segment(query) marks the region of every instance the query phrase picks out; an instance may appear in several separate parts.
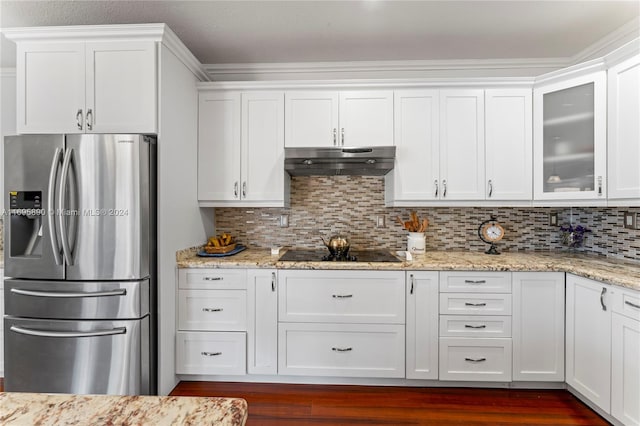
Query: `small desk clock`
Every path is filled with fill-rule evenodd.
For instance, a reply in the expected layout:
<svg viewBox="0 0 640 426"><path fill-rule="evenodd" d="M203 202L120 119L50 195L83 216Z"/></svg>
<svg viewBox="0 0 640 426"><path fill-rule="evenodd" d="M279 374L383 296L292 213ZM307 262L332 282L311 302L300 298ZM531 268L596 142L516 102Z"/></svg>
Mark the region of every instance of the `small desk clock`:
<svg viewBox="0 0 640 426"><path fill-rule="evenodd" d="M490 219L485 221L481 223L478 229L478 234L481 240L486 243L490 244L490 248L485 252L486 254L497 255L501 254L497 250L496 244L495 243L501 240L504 236L504 229L498 222L495 216L491 216Z"/></svg>

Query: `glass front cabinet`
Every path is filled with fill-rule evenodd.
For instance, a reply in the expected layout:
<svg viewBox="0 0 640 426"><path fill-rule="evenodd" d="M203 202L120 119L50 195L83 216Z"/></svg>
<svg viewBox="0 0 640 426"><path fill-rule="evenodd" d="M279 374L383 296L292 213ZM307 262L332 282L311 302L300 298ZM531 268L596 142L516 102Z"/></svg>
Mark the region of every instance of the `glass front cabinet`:
<svg viewBox="0 0 640 426"><path fill-rule="evenodd" d="M606 71L599 71L578 77L563 79L555 79L553 83L539 85L534 88L534 200L547 200L560 202L566 200L602 200L603 205L606 200Z"/></svg>

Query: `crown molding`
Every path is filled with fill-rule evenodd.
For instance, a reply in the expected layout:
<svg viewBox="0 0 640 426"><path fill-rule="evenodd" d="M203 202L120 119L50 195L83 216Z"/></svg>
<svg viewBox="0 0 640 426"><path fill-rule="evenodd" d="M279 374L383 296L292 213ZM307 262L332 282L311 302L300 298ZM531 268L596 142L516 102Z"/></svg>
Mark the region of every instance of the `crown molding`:
<svg viewBox="0 0 640 426"><path fill-rule="evenodd" d="M542 75L535 78L535 86L552 84L565 80L568 78L573 78L600 71L606 71L606 64L604 58L599 58L593 60L584 62Z"/></svg>
<svg viewBox="0 0 640 426"><path fill-rule="evenodd" d="M455 70L494 70L550 68L560 68L567 65L567 58L543 58L539 59L502 59L462 60L418 60L396 61L352 61L330 62L302 62L280 63L247 63L225 64L205 64L204 67L214 81L219 76L238 75L279 74L298 74L302 75L314 73L331 73L335 74L377 72L421 72Z"/></svg>
<svg viewBox="0 0 640 426"><path fill-rule="evenodd" d="M166 24L164 27L163 39L163 43L171 52L175 54L182 63L201 81L210 81L210 77L205 69L199 61L184 44L179 38Z"/></svg>
<svg viewBox="0 0 640 426"><path fill-rule="evenodd" d="M41 27L29 27L7 28L1 29L6 38L15 42L34 41L50 41L55 38L55 41L84 39L99 40L130 39L154 41L161 41L165 31L166 24L160 23L151 23L147 24L92 25L57 26Z"/></svg>
<svg viewBox="0 0 640 426"><path fill-rule="evenodd" d="M605 57L605 61L608 67L610 67L631 58L631 57L640 55L640 38L637 38L612 52Z"/></svg>
<svg viewBox="0 0 640 426"><path fill-rule="evenodd" d="M474 88L532 88L534 78L524 78L520 77L510 78L487 77L485 78L430 78L408 79L348 79L326 80L276 80L254 81L217 81L197 83L196 87L201 91L212 90L313 90L317 89L328 90L357 89L402 89L455 87Z"/></svg>
<svg viewBox="0 0 640 426"><path fill-rule="evenodd" d="M602 57L607 55L614 51L621 46L627 44L640 36L640 18L637 17L616 30L610 33L590 46L573 56L570 60L570 64L576 64L590 59Z"/></svg>

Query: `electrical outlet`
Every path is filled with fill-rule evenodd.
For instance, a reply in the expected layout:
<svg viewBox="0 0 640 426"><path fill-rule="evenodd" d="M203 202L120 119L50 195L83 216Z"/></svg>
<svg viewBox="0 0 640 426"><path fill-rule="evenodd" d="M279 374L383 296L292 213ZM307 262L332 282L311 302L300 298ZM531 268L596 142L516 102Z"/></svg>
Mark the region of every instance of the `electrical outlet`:
<svg viewBox="0 0 640 426"><path fill-rule="evenodd" d="M631 212L624 212L624 222L623 224L624 228L633 229L637 229L638 225L638 214Z"/></svg>
<svg viewBox="0 0 640 426"><path fill-rule="evenodd" d="M385 221L385 216L383 215L381 216L377 216L376 221L376 227L379 228L383 228L386 226Z"/></svg>
<svg viewBox="0 0 640 426"><path fill-rule="evenodd" d="M549 225L552 226L558 226L558 213L556 212L551 212L553 213L549 213Z"/></svg>
<svg viewBox="0 0 640 426"><path fill-rule="evenodd" d="M289 215L285 215L287 214L283 215L280 215L279 222L279 226L282 227L288 227L289 225Z"/></svg>

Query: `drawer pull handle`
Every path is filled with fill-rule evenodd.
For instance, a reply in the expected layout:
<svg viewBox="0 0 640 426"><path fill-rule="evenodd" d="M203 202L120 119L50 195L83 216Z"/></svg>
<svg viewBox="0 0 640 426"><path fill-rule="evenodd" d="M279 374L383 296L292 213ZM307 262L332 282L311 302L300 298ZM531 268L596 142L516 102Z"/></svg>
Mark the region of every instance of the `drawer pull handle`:
<svg viewBox="0 0 640 426"><path fill-rule="evenodd" d="M332 350L336 352L345 352L352 351L352 349L351 347L343 348L336 347L332 347Z"/></svg>
<svg viewBox="0 0 640 426"><path fill-rule="evenodd" d="M480 307L486 306L486 303L473 303L465 302L465 306L469 306Z"/></svg>
<svg viewBox="0 0 640 426"><path fill-rule="evenodd" d="M486 358L472 359L474 358L465 358L465 361L476 363L482 362L486 361Z"/></svg>
<svg viewBox="0 0 640 426"><path fill-rule="evenodd" d="M223 279L223 277L204 277L204 281L222 281Z"/></svg>
<svg viewBox="0 0 640 426"><path fill-rule="evenodd" d="M201 355L210 357L215 356L216 356L222 355L222 352L201 352Z"/></svg>
<svg viewBox="0 0 640 426"><path fill-rule="evenodd" d="M485 284L486 282L486 280L464 280L465 284Z"/></svg>
<svg viewBox="0 0 640 426"><path fill-rule="evenodd" d="M625 301L625 305L626 304L630 306L635 308L640 309L640 305L627 301Z"/></svg>
<svg viewBox="0 0 640 426"><path fill-rule="evenodd" d="M482 329L486 328L486 325L473 325L465 324L465 328L476 329Z"/></svg>
<svg viewBox="0 0 640 426"><path fill-rule="evenodd" d="M222 312L223 310L223 308L202 308L202 311L205 312Z"/></svg>
<svg viewBox="0 0 640 426"><path fill-rule="evenodd" d="M348 298L352 298L353 296L352 294L342 295L337 295L335 294L331 296L334 298L339 298L337 299Z"/></svg>

